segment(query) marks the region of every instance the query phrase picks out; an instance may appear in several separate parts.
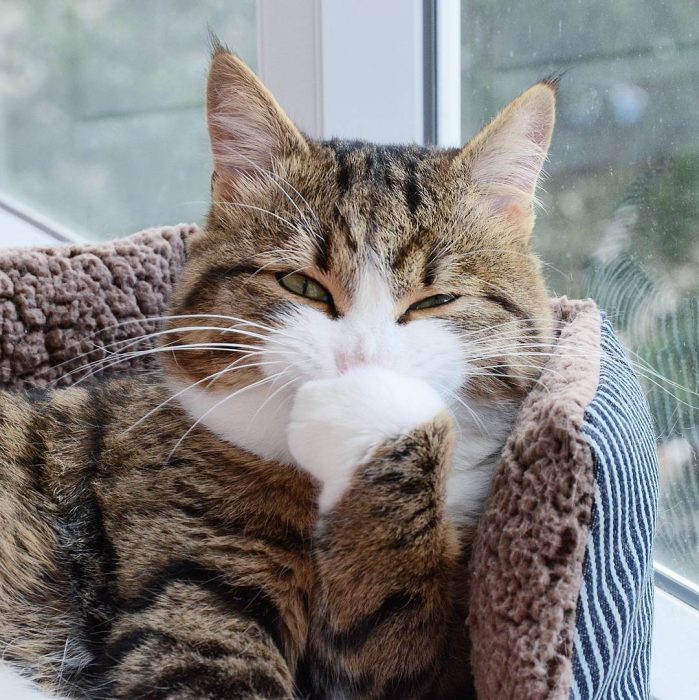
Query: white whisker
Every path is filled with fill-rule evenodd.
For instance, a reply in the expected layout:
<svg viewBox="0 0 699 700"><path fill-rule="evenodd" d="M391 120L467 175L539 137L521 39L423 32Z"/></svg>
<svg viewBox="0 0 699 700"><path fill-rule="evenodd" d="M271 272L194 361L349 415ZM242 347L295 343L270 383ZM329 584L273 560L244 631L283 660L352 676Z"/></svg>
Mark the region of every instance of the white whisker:
<svg viewBox="0 0 699 700"><path fill-rule="evenodd" d="M222 399L214 404L201 415L194 422L177 442L169 454L168 461L183 442L191 433L208 415L219 407L224 403L231 400L237 396L269 382L273 381L277 377L286 372L288 370L282 370L282 372L269 376L242 388L226 396Z"/></svg>
<svg viewBox="0 0 699 700"><path fill-rule="evenodd" d="M284 361L278 360L274 361L258 362L241 365L237 365L237 361L247 360L252 353L239 358L236 362L232 363L222 370L207 376L193 383L171 395L157 406L150 410L127 429L127 432L136 427L147 419L152 415L172 401L183 395L187 392L204 383L209 382L208 386L221 376L228 373L233 369L255 368L276 364L280 364Z"/></svg>

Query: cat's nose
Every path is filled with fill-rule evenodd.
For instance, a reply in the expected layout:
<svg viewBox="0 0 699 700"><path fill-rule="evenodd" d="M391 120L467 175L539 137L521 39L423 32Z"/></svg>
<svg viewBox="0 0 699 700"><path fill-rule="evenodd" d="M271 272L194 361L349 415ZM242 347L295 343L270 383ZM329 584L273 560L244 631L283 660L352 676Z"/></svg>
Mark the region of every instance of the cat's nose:
<svg viewBox="0 0 699 700"><path fill-rule="evenodd" d="M358 349L360 350L348 351L339 351L336 355L336 366L339 373L343 374L355 367L370 364L376 364L376 359L369 356L364 350Z"/></svg>

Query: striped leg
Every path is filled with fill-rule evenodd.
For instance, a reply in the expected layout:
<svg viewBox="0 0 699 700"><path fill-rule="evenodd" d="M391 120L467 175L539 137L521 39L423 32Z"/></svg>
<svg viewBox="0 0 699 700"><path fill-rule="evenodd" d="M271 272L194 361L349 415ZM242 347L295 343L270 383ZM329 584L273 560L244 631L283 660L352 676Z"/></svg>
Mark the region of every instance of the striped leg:
<svg viewBox="0 0 699 700"><path fill-rule="evenodd" d="M370 462L357 472L350 491L324 519L317 546L318 583L314 605L311 638L311 685L318 697L361 698L467 698L470 686L467 637L465 627L465 574L459 562L459 547L455 531L444 515L444 481L449 454L450 427L445 419L437 419L433 423L381 448Z"/></svg>
<svg viewBox="0 0 699 700"><path fill-rule="evenodd" d="M297 461L323 483L319 501L321 513L314 544L316 578L311 610L311 626L306 663L306 687L313 698L351 698L355 700L469 697L468 645L465 623L466 580L458 532L446 513L446 479L449 471L453 439L453 425L439 396L426 383L377 368L366 368L337 378L310 383L299 389L289 430L289 445Z"/></svg>
<svg viewBox="0 0 699 700"><path fill-rule="evenodd" d="M282 653L284 645L281 619L275 603L261 587L235 584L222 572L205 568L193 562L178 562L168 567L146 586L142 595L124 604L125 613L115 625L103 657L99 662L99 675L103 680L95 697L153 700L175 700L234 699L277 700L294 698L294 686L292 676Z"/></svg>

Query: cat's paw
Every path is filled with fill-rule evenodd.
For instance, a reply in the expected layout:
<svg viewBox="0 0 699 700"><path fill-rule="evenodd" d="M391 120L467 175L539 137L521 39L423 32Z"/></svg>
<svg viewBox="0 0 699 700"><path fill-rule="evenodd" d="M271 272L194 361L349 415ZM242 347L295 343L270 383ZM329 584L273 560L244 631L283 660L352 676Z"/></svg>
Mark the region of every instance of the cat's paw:
<svg viewBox="0 0 699 700"><path fill-rule="evenodd" d="M324 512L334 506L349 486L354 470L371 456L374 450L387 440L401 436L428 422L445 409L445 404L437 392L425 382L378 367L368 366L355 369L339 377L308 382L299 389L292 409L288 432L289 449L297 464L319 480L323 484L318 507Z"/></svg>

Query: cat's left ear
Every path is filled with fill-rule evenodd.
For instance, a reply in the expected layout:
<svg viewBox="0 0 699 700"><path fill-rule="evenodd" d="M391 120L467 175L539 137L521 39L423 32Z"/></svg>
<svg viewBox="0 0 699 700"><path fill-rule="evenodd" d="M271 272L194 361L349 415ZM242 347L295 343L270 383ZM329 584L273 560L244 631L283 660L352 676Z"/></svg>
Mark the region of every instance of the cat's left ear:
<svg viewBox="0 0 699 700"><path fill-rule="evenodd" d="M477 196L481 197L491 213L501 217L518 232L528 236L533 228L536 189L550 145L555 118L555 103L557 80L547 80L533 86L509 104L502 112L462 149L456 159L459 169L468 168L469 186Z"/></svg>

